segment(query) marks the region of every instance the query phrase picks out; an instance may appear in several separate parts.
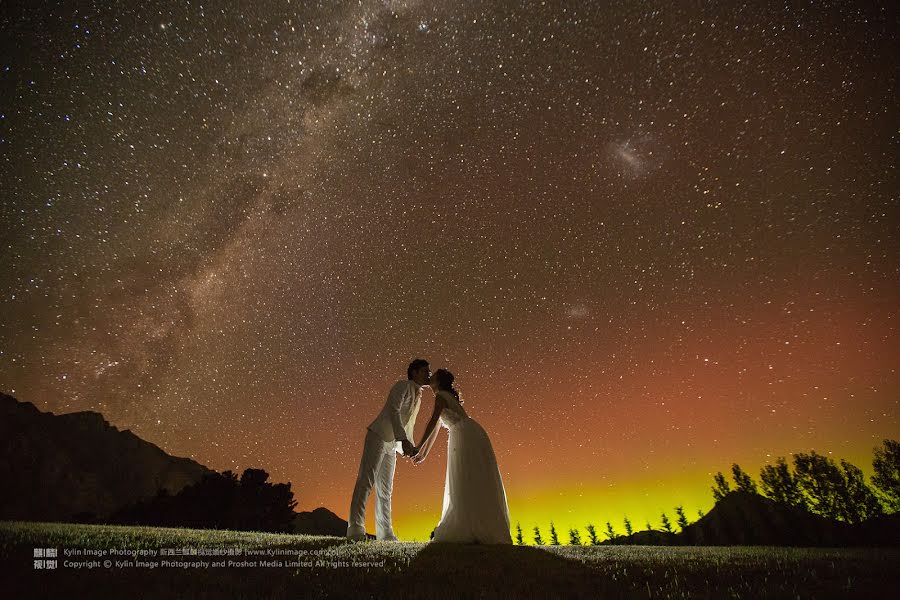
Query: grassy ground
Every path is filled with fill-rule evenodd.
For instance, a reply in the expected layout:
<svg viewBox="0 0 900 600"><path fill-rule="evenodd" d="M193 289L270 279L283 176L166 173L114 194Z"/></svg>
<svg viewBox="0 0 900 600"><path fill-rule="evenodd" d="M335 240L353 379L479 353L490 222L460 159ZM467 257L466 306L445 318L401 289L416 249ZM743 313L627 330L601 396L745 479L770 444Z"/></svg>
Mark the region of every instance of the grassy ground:
<svg viewBox="0 0 900 600"><path fill-rule="evenodd" d="M661 547L657 546L547 547L511 547L369 542L352 543L340 538L228 531L18 522L0 522L0 569L4 598L52 597L221 598L390 597L441 598L445 597L726 598L869 598L888 596L900 588L900 549L825 549L758 547ZM135 561L135 556L65 556L65 549L104 549L159 550L164 548L233 549L243 555L142 556L139 561L297 561L298 566L227 566L185 567L116 566L116 561ZM34 548L58 548L56 570L34 569ZM100 562L96 568L65 566L63 561ZM266 551L290 550L293 554L261 555Z"/></svg>

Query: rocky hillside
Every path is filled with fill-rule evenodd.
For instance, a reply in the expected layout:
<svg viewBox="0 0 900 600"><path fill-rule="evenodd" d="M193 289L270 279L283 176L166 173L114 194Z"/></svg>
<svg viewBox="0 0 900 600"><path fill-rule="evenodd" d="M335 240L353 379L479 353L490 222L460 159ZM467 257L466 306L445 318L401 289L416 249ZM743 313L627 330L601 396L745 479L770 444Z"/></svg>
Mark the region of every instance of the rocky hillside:
<svg viewBox="0 0 900 600"><path fill-rule="evenodd" d="M160 487L174 494L212 470L190 459L171 456L155 445L136 436L129 430L119 431L96 412L88 411L60 414L40 411L31 403L0 393L0 501L0 520L73 521L102 519L118 508L139 499L154 496Z"/></svg>

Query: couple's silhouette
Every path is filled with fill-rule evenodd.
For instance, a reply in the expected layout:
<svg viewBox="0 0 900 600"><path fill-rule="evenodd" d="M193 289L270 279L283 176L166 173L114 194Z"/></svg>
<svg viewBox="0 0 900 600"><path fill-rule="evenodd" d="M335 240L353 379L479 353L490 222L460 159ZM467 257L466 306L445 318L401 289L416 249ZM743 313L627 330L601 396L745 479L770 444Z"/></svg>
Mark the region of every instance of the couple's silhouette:
<svg viewBox="0 0 900 600"><path fill-rule="evenodd" d="M365 513L368 496L375 488L376 540L398 540L392 528L391 507L392 486L398 452L412 459L414 464L419 464L427 458L442 424L449 432L446 477L441 518L433 533L433 540L439 542L473 542L489 544L511 544L510 522L505 491L491 442L483 428L466 414L458 391L453 387L454 377L448 370L438 369L433 375L426 360L417 359L408 364L407 379L397 382L391 389L384 407L367 429L359 471L352 497L346 537L357 540L365 539ZM420 406L422 391L425 386L431 387L435 394L434 410L418 446L412 445L413 429Z"/></svg>

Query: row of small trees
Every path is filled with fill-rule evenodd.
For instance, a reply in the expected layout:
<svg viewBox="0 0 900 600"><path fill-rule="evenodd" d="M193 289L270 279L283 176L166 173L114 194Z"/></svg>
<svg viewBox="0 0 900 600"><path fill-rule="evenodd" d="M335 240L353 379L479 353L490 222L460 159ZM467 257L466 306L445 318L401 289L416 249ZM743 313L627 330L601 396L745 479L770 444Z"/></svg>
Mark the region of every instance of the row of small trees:
<svg viewBox="0 0 900 600"><path fill-rule="evenodd" d="M849 523L858 523L885 513L900 512L900 442L886 438L881 447L875 447L873 463L874 475L871 479L871 486L866 483L863 471L842 458L839 465L832 458L814 452L793 454L793 470L784 457L778 457L774 465L766 465L760 472L762 495L780 503L807 510L812 513ZM737 490L759 495L756 482L736 464L732 464L732 476ZM718 472L714 477L713 496L717 503L732 489L722 472Z"/></svg>
<svg viewBox="0 0 900 600"><path fill-rule="evenodd" d="M784 457L779 457L774 464L763 467L760 474L762 494L776 502L803 509L813 513L850 523L856 523L886 513L900 512L900 441L885 439L882 446L874 449L872 486L867 485L862 470L845 460L840 460L840 468L832 459L814 452L793 454L793 471ZM568 545L599 545L601 541L595 526L589 523L585 527L586 536L584 540L578 527L568 529ZM759 495L757 483L736 463L732 465L732 476L737 490ZM560 534L551 520L549 531L549 540L545 540L538 525L533 526L533 544L538 545L561 545ZM714 477L713 498L717 502L733 489L722 473L718 472ZM690 524L682 506L676 506L674 510L678 527L682 531ZM612 541L621 537L610 522L606 522L606 529L602 533L606 540ZM662 512L660 530L674 534L673 525L667 514ZM521 524L517 522L515 540L520 546L526 543ZM625 537L630 537L634 532L631 522L626 515L623 520ZM645 530L654 530L648 521ZM698 515L702 518L703 512L698 510Z"/></svg>
<svg viewBox="0 0 900 600"><path fill-rule="evenodd" d="M583 542L580 529L571 527L568 531L568 545L600 545L601 541L596 528L593 524L589 523L585 527L586 537ZM538 525L533 526L533 541L535 545L561 545L559 534L551 520L549 532L549 540L545 541ZM682 506L675 506L675 512L677 516L676 523L682 530L690 524ZM611 522L606 522L606 528L602 533L606 540L614 540L624 537L616 532ZM664 511L661 516L661 530L674 534L672 523ZM526 544L521 524L517 523L515 540L518 545ZM623 520L625 537L630 537L634 532L631 522L626 515ZM653 530L651 524L647 521L646 530ZM699 517L703 516L702 511L698 511Z"/></svg>

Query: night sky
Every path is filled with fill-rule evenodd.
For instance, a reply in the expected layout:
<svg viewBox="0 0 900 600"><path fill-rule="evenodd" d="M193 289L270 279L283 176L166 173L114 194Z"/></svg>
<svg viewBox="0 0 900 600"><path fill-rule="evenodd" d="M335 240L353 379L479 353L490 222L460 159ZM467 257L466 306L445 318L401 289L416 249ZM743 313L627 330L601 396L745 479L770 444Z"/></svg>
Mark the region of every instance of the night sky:
<svg viewBox="0 0 900 600"><path fill-rule="evenodd" d="M737 461L755 477L766 461L811 449L849 460L871 475L872 448L900 431L898 181L898 14L885 3L722 3L488 2L146 2L4 3L0 71L0 390L55 413L92 410L176 456L188 456L216 470L265 468L274 482L291 482L301 511L324 505L346 519L367 425L415 356L453 371L467 410L491 436L507 491L513 523L584 527L630 517L638 530L681 503L692 520L712 506L712 475ZM423 466L398 461L393 503L399 537L425 539L441 514L447 432ZM433 395L426 391L416 429L417 440L431 412Z"/></svg>

